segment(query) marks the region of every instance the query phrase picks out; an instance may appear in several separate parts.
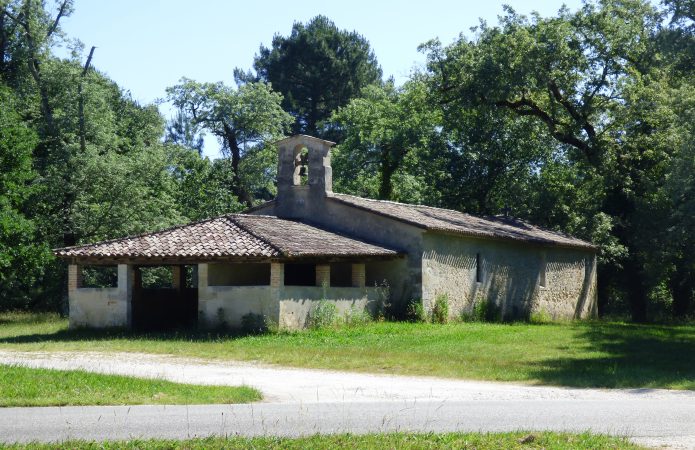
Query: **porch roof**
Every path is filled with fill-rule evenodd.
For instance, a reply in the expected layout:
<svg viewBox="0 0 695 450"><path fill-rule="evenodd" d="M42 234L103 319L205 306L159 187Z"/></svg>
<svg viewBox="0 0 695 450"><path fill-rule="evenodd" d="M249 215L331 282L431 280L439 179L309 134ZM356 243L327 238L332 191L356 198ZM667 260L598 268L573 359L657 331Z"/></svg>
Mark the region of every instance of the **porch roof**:
<svg viewBox="0 0 695 450"><path fill-rule="evenodd" d="M54 254L59 258L92 262L127 261L142 263L225 260L255 260L318 259L390 258L400 256L397 251L324 230L304 223L282 219L273 216L230 214L215 218L179 226L155 232L89 244L55 249Z"/></svg>

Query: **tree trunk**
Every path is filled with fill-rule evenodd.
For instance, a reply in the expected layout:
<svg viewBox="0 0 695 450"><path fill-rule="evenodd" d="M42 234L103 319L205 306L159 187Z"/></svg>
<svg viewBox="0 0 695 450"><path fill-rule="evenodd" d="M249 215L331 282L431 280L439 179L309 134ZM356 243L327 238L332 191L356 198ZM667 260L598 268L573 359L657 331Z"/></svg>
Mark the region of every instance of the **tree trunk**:
<svg viewBox="0 0 695 450"><path fill-rule="evenodd" d="M86 132L85 128L84 105L83 86L84 80L88 72L94 51L96 47L92 46L88 57L78 83L78 105L80 148L83 154L86 150Z"/></svg>
<svg viewBox="0 0 695 450"><path fill-rule="evenodd" d="M250 208L253 204L251 195L242 185L239 168L241 158L239 145L238 145L234 131L226 124L224 124L225 139L226 139L231 155L232 171L232 179L233 185L231 189L234 194L238 198L240 202Z"/></svg>

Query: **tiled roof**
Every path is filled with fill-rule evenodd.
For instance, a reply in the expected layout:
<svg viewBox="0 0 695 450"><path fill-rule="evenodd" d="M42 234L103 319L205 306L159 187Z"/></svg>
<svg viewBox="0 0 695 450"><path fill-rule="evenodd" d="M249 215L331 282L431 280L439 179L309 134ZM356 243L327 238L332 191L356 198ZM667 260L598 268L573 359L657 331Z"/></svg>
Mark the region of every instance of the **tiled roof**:
<svg viewBox="0 0 695 450"><path fill-rule="evenodd" d="M474 216L453 210L386 201L367 199L350 195L334 193L327 198L335 201L391 218L428 230L454 233L473 236L515 240L548 245L556 245L592 249L596 248L593 244L562 233L544 229L514 218L500 216L482 217Z"/></svg>
<svg viewBox="0 0 695 450"><path fill-rule="evenodd" d="M285 258L323 256L330 257L351 256L397 256L395 251L333 233L305 224L270 216L232 214L155 232L85 245L62 248L54 250L56 256L64 258L142 258L147 259L176 258L201 258L212 259L224 257L255 258Z"/></svg>

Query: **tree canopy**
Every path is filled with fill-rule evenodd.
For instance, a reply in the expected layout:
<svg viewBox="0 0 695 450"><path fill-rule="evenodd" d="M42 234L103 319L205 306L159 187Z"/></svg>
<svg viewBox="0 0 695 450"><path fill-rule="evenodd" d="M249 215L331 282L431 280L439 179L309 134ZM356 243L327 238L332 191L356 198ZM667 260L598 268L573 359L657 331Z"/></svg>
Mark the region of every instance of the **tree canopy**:
<svg viewBox="0 0 695 450"><path fill-rule="evenodd" d="M291 131L326 138L332 137L329 124L325 123L337 108L346 104L353 98L359 96L365 87L381 81L382 71L367 40L357 33L338 29L334 23L325 16L316 16L305 25L296 21L289 36L275 35L269 48L262 45L253 62L257 79L270 83L273 89L283 95L282 107L296 118ZM236 71L238 81L254 79L254 76Z"/></svg>

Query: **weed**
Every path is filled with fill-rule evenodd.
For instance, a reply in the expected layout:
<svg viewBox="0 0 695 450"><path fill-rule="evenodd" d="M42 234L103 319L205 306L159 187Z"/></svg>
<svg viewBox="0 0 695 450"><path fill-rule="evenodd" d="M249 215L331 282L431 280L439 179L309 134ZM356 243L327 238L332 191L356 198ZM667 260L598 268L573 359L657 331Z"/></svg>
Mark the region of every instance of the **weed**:
<svg viewBox="0 0 695 450"><path fill-rule="evenodd" d="M425 311L424 306L421 299L412 299L408 305L407 310L407 317L410 322L421 323L427 322L428 317Z"/></svg>
<svg viewBox="0 0 695 450"><path fill-rule="evenodd" d="M338 312L335 304L326 300L319 300L313 307L309 315L308 326L312 329L321 329L333 327L336 323Z"/></svg>
<svg viewBox="0 0 695 450"><path fill-rule="evenodd" d="M448 322L449 312L449 303L448 294L440 294L436 297L432 312L432 322L437 323L443 324Z"/></svg>

